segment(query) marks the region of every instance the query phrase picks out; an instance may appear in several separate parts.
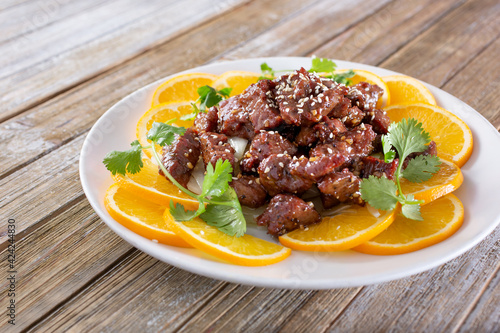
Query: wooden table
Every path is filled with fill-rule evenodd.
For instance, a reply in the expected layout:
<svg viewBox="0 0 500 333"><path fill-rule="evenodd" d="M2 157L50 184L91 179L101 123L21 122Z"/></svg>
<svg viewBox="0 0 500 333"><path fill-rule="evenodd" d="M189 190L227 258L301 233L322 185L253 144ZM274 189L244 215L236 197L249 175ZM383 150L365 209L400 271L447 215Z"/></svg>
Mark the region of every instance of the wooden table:
<svg viewBox="0 0 500 333"><path fill-rule="evenodd" d="M93 211L83 193L78 174L79 152L89 129L108 108L131 92L162 77L203 64L228 59L264 56L317 56L354 61L379 66L407 74L435 85L463 100L484 115L496 128L500 128L500 3L496 0L393 0L287 0L161 1L93 0L81 1L3 0L0 5L0 207L1 211L0 240L5 276L9 242L8 225L15 224L16 326L9 325L7 313L9 281L1 275L2 311L0 331L100 331L153 332L157 331L340 332L418 331L435 332L500 332L500 228L468 252L440 267L400 280L364 287L318 291L297 291L259 288L228 283L194 275L159 261L134 248L112 232Z"/></svg>

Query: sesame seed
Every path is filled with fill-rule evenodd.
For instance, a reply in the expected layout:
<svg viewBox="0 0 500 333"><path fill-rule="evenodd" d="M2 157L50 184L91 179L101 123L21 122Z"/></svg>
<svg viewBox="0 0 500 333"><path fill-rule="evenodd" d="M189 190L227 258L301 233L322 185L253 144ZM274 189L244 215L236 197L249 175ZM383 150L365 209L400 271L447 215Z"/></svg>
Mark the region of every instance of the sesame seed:
<svg viewBox="0 0 500 333"><path fill-rule="evenodd" d="M248 183L250 186L253 182L253 180L250 180Z"/></svg>
<svg viewBox="0 0 500 333"><path fill-rule="evenodd" d="M193 169L194 167L190 161L189 163L188 161L187 166L189 169Z"/></svg>
<svg viewBox="0 0 500 333"><path fill-rule="evenodd" d="M283 168L284 166L285 165L281 162L279 162L279 166Z"/></svg>
<svg viewBox="0 0 500 333"><path fill-rule="evenodd" d="M264 173L268 173L270 170L269 166L268 168L267 166L266 169L265 168Z"/></svg>

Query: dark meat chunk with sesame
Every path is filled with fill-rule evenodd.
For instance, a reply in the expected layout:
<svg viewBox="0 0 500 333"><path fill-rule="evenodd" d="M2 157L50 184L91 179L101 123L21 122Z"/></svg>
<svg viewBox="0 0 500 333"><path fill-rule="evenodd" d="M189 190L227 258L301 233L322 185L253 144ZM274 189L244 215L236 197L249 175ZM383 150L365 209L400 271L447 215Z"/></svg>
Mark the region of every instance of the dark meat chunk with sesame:
<svg viewBox="0 0 500 333"><path fill-rule="evenodd" d="M338 135L343 133L347 131L347 130L343 123L339 120L335 118L331 119L327 117L323 117L322 122L319 123L311 127L302 127L300 131L295 140L298 146L310 147L318 142L323 143L331 142L335 140Z"/></svg>
<svg viewBox="0 0 500 333"><path fill-rule="evenodd" d="M352 105L352 103L350 99L346 97L341 97L338 104L334 107L332 109L328 116L330 117L337 118L342 118L348 115L348 110ZM347 94L348 90L347 86L346 88L344 85L342 89L343 91L343 95Z"/></svg>
<svg viewBox="0 0 500 333"><path fill-rule="evenodd" d="M338 149L346 153L349 159L357 157L367 156L373 151L373 147L372 142L376 137L376 133L372 129L372 125L365 125L364 123L343 134L340 139L334 142L334 146ZM347 147L344 143L348 143Z"/></svg>
<svg viewBox="0 0 500 333"><path fill-rule="evenodd" d="M325 197L326 202L322 202L327 204L329 208L335 205L335 202L340 203L348 203L363 204L359 190L360 182L360 178L356 176L345 167L342 171L329 174L322 179L318 184L319 191L329 197ZM332 198L337 200L331 200Z"/></svg>
<svg viewBox="0 0 500 333"><path fill-rule="evenodd" d="M367 111L365 115L364 122L370 124L375 132L379 134L386 134L388 133L388 129L391 123L390 119L387 115L385 111L378 109L372 109L374 110Z"/></svg>
<svg viewBox="0 0 500 333"><path fill-rule="evenodd" d="M351 87L350 88L347 97L352 101L352 105L359 107L362 111L367 111L375 108L377 103L379 99L383 94L383 89L376 85L373 85L366 82L361 82Z"/></svg>
<svg viewBox="0 0 500 333"><path fill-rule="evenodd" d="M256 135L251 144L241 163L241 170L248 173L255 172L262 160L272 154L287 154L292 156L296 154L297 150L296 146L276 132L262 132Z"/></svg>
<svg viewBox="0 0 500 333"><path fill-rule="evenodd" d="M243 205L253 208L257 208L265 204L267 200L267 192L263 186L261 185L260 181L257 177L250 175L244 175L233 180L230 184L235 191L238 197L239 202Z"/></svg>
<svg viewBox="0 0 500 333"><path fill-rule="evenodd" d="M218 111L216 107L210 107L206 112L202 112L198 113L194 121L194 128L198 134L205 132L216 132L218 124Z"/></svg>
<svg viewBox="0 0 500 333"><path fill-rule="evenodd" d="M241 103L239 94L224 100L219 103L218 124L218 132L230 137L234 136L244 138L250 140L254 137L255 133L253 125L250 120L248 111L245 109L245 105Z"/></svg>
<svg viewBox="0 0 500 333"><path fill-rule="evenodd" d="M210 132L207 132L200 134L199 138L201 143L201 147L202 157L206 168L209 163L215 168L216 162L220 159L224 160L228 160L231 164L235 171L235 158L234 154L235 152L231 145L227 142L228 140L227 136L221 134Z"/></svg>
<svg viewBox="0 0 500 333"><path fill-rule="evenodd" d="M290 172L290 166L292 160L290 156L282 154L273 154L264 159L260 164L258 170L261 183L266 189L271 196L281 193L287 193L300 194L308 190L313 185L313 181L301 178L300 176L294 175Z"/></svg>
<svg viewBox="0 0 500 333"><path fill-rule="evenodd" d="M398 159L393 160L391 163L385 163L384 161L372 156L366 156L359 159L353 163L353 167L354 173L358 175L362 178L367 178L371 175L381 178L380 177L384 176L392 180L398 166Z"/></svg>
<svg viewBox="0 0 500 333"><path fill-rule="evenodd" d="M279 194L273 197L265 211L261 215L257 217L257 224L261 226L267 226L268 233L276 237L299 228L313 224L321 221L321 217L317 211L312 206L296 196L288 194Z"/></svg>
<svg viewBox="0 0 500 333"><path fill-rule="evenodd" d="M278 103L280 112L283 119L287 124L298 126L306 125L311 125L320 121L322 117L328 115L336 105L340 102L343 95L343 90L334 88L330 89L325 85L319 77L306 71L303 67L300 70L288 75L284 75L276 80L275 96Z"/></svg>
<svg viewBox="0 0 500 333"><path fill-rule="evenodd" d="M334 171L346 162L347 162L346 157L337 150L335 148L325 147L328 144L316 146L313 150L325 148L325 152L330 148L331 153L322 154L321 156L312 156L309 158L303 157L293 160L290 166L290 170L291 174L302 179L306 179L312 182L316 182L324 176Z"/></svg>
<svg viewBox="0 0 500 333"><path fill-rule="evenodd" d="M255 133L265 130L273 129L281 125L283 121L281 117L280 113L276 104L273 90L276 84L272 81L268 80L261 80L256 83L249 86L240 96L240 101L245 107L249 114L249 118L253 125Z"/></svg>
<svg viewBox="0 0 500 333"><path fill-rule="evenodd" d="M365 117L365 112L356 106L355 106L348 108L348 114L340 120L344 123L346 127L351 128L358 126L362 121Z"/></svg>
<svg viewBox="0 0 500 333"><path fill-rule="evenodd" d="M403 166L403 168L406 168L410 160L420 155L428 156L429 155L433 156L437 156L437 147L435 142L433 141L431 141L427 147L423 152L417 153L413 153L408 156L405 160Z"/></svg>
<svg viewBox="0 0 500 333"><path fill-rule="evenodd" d="M183 136L176 135L174 142L170 145L165 145L163 148L163 154L161 162L172 177L183 186L186 187L192 173L192 171L198 160L200 155L200 142L196 136L195 132L192 128L188 128ZM164 175L160 168L159 170L160 174Z"/></svg>

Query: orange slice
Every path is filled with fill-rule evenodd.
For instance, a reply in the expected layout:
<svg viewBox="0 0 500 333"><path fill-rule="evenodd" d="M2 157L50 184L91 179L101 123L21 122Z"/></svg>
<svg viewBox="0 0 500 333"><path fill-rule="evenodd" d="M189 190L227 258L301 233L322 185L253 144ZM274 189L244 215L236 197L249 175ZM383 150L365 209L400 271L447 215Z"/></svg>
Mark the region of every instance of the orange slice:
<svg viewBox="0 0 500 333"><path fill-rule="evenodd" d="M217 76L213 74L203 73L191 73L187 74L182 74L174 77L161 84L156 90L153 96L152 107L163 103L183 100L194 101L199 97L197 91L198 88L206 85L212 85L213 81L217 79Z"/></svg>
<svg viewBox="0 0 500 333"><path fill-rule="evenodd" d="M136 131L136 135L141 145L146 146L151 144L151 141L147 140L147 134L154 122L166 122L176 118L176 120L171 124L187 128L193 126L193 120L185 121L180 119L181 116L192 113L193 109L189 101L176 101L178 102L164 103L153 107L144 114L137 123ZM143 151L148 157L152 157L152 151L147 149ZM160 156L162 155L162 148L159 146L155 147Z"/></svg>
<svg viewBox="0 0 500 333"><path fill-rule="evenodd" d="M382 97L377 103L377 108L382 108L390 104L391 100L390 91L386 83L382 79L381 77L371 72L364 70L357 69L353 69L355 76L349 79L353 85L362 82L367 82L371 84L375 84L384 90ZM342 73L348 71L348 69L344 69L342 70L338 70L333 73Z"/></svg>
<svg viewBox="0 0 500 333"><path fill-rule="evenodd" d="M213 87L219 90L224 88L229 87L233 88L230 95L233 96L240 94L250 85L257 82L260 74L252 72L240 71L228 71L219 76L213 83Z"/></svg>
<svg viewBox="0 0 500 333"><path fill-rule="evenodd" d="M133 174L128 173L124 176L119 174L112 175L113 179L122 187L127 190L134 193L139 197L143 198L160 205L169 207L171 199L175 203L182 203L186 209L194 210L198 209L198 201L182 192L172 183L163 176L158 173L158 167L148 159L143 159L143 163L144 165L140 172Z"/></svg>
<svg viewBox="0 0 500 333"><path fill-rule="evenodd" d="M188 243L171 231L169 229L163 219L163 214L166 207L143 199L139 196L131 192L127 191L118 184L114 183L107 191L105 195L105 206L110 215L118 222L127 228L144 237L160 243L181 247L191 247Z"/></svg>
<svg viewBox="0 0 500 333"><path fill-rule="evenodd" d="M442 163L440 166L440 170L432 176L429 180L419 183L412 183L405 179L401 179L401 186L404 194L413 194L416 200L424 200L426 204L432 201L456 190L463 182L463 176L461 170L454 164L441 158Z"/></svg>
<svg viewBox="0 0 500 333"><path fill-rule="evenodd" d="M450 112L438 106L420 103L414 104L388 106L385 110L392 121L397 122L404 118L414 118L423 123L423 128L430 133L431 137L437 144L437 148L438 156L454 163L459 167L463 166L467 161L472 153L473 143L472 133L467 125L459 118Z"/></svg>
<svg viewBox="0 0 500 333"><path fill-rule="evenodd" d="M300 230L295 230L279 237L280 242L285 246L295 250L314 251L339 251L349 249L363 243L379 234L389 226L394 219L395 211L382 212L379 216L372 214L378 210L371 209L367 206L363 207L355 205L353 206L332 217L324 217L320 223L308 227L308 229Z"/></svg>
<svg viewBox="0 0 500 333"><path fill-rule="evenodd" d="M436 101L434 97L427 87L415 78L402 75L393 75L381 77L388 86L391 98L390 105L414 103L425 103L433 105L436 105Z"/></svg>
<svg viewBox="0 0 500 333"><path fill-rule="evenodd" d="M269 242L252 236L247 234L238 238L230 236L207 224L199 218L184 222L178 222L174 220L168 209L164 214L164 219L168 227L192 246L216 257L237 265L250 266L261 266L273 264L282 261L291 254L291 250L274 243Z"/></svg>
<svg viewBox="0 0 500 333"><path fill-rule="evenodd" d="M392 255L412 252L433 245L442 241L454 234L462 226L464 215L464 209L462 204L458 198L451 193L420 208L424 221L410 220L399 214L393 223L383 232L371 240L355 248L353 250L367 254L386 255Z"/></svg>

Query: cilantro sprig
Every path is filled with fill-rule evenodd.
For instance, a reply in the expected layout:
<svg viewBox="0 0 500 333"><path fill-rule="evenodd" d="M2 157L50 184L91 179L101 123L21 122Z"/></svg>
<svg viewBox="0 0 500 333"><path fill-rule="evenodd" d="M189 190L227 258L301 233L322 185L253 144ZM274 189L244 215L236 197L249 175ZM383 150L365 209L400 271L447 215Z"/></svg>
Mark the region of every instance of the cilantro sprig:
<svg viewBox="0 0 500 333"><path fill-rule="evenodd" d="M362 180L360 186L361 198L375 208L383 210L390 210L395 208L398 201L402 207L401 213L406 217L415 220L423 220L420 211L420 206L424 201L414 199L413 195L405 195L402 190L401 185L401 178L405 178L411 182L420 182L425 181L431 178L433 174L437 172L441 163L437 156L424 155L420 155L415 158L410 160L406 168L402 168L405 160L410 154L422 152L427 149L427 144L431 141L429 133L424 130L421 123L411 117L410 119L403 119L398 123L392 123L389 128L388 134L382 136L382 145L384 156L384 160L387 164L393 161L397 152L399 159L399 163L396 171L394 175L394 181L384 177L369 176L369 178Z"/></svg>
<svg viewBox="0 0 500 333"><path fill-rule="evenodd" d="M349 85L352 83L349 79L355 75L355 72L351 69L342 73L333 73L337 67L336 63L329 59L325 58L319 58L312 56L312 63L311 67L308 71L312 73L321 73L323 77L330 78L337 82L342 84ZM262 74L259 78L259 80L268 79L273 80L277 72L290 72L293 70L275 70L268 65L268 64L264 62L260 66Z"/></svg>
<svg viewBox="0 0 500 333"><path fill-rule="evenodd" d="M199 96L197 100L191 104L193 108L193 112L189 114L180 117L181 120L193 120L199 112L206 112L206 109L216 105L224 99L229 98L232 88L227 87L220 90L218 90L208 85L206 85L196 89Z"/></svg>
<svg viewBox="0 0 500 333"><path fill-rule="evenodd" d="M112 151L105 156L103 162L107 169L114 175L118 173L124 175L128 172L132 174L139 172L143 168L142 153L143 149L151 149L154 156L165 176L184 193L196 199L199 203L197 211L186 210L182 204L170 202L170 212L176 221L188 221L198 216L210 225L214 226L228 235L239 237L246 232L246 224L238 198L233 188L228 185L232 179L232 167L229 161L218 160L215 166L208 164L201 191L199 195L192 192L181 185L170 174L163 165L156 149L156 145L163 146L172 144L176 135L183 135L187 129L183 127L178 127L165 123L154 122L146 138L152 141L151 145L143 146L136 140L131 144L132 148L125 151Z"/></svg>

